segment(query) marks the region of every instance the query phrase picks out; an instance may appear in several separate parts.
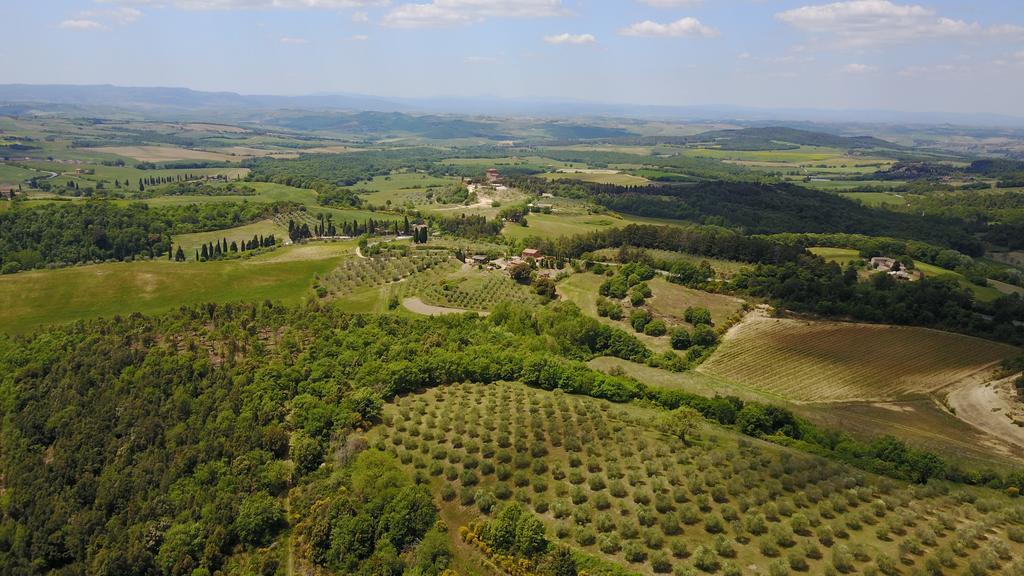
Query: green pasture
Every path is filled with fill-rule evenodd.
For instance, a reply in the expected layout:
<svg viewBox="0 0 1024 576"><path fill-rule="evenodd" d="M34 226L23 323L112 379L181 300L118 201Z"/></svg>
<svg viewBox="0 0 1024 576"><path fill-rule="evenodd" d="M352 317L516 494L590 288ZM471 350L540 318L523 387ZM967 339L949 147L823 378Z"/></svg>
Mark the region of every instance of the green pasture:
<svg viewBox="0 0 1024 576"><path fill-rule="evenodd" d="M172 238L175 249L180 246L189 260L194 259L196 249L201 250L201 246L226 239L229 245L233 242L242 242L251 240L254 236L266 236L273 234L280 241L287 241L288 229L272 219L268 219L250 224L229 229L198 233L177 235Z"/></svg>
<svg viewBox="0 0 1024 576"><path fill-rule="evenodd" d="M629 174L618 172L614 173L598 172L555 172L542 174L542 177L548 180L572 180L595 183L625 186L636 186L650 183L646 178Z"/></svg>
<svg viewBox="0 0 1024 576"><path fill-rule="evenodd" d="M295 303L307 297L314 275L330 271L346 252L351 252L353 243L287 246L251 259L222 261L177 263L163 260L109 263L29 272L0 276L0 298L5 304L0 310L0 330L11 333L24 333L37 326L132 312L157 313L182 306L210 302L255 301L267 300Z"/></svg>

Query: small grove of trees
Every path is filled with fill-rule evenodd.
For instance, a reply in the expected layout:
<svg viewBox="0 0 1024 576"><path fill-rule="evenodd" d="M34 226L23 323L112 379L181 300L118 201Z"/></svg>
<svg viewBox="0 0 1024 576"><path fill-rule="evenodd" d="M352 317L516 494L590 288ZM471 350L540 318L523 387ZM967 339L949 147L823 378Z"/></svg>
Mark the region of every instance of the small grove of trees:
<svg viewBox="0 0 1024 576"><path fill-rule="evenodd" d="M264 248L271 248L277 245L276 237L272 234L265 236L255 234L251 240L233 241L229 244L226 237L219 241L208 242L195 250L195 260L202 261L218 260L244 252ZM185 256L180 245L174 258L178 261L185 261Z"/></svg>
<svg viewBox="0 0 1024 576"><path fill-rule="evenodd" d="M507 505L490 521L485 524L481 532L481 538L494 552L524 559L533 565L537 573L543 576L576 576L578 569L574 558L569 550L560 546L552 546L547 537L543 522L516 502Z"/></svg>

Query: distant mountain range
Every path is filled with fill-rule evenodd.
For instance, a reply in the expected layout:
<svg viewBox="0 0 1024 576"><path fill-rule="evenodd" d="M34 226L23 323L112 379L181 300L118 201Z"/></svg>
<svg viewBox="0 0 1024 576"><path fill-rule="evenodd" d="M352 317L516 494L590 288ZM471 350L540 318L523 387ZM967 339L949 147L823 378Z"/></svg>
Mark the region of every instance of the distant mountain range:
<svg viewBox="0 0 1024 576"><path fill-rule="evenodd" d="M0 84L0 113L22 113L35 111L57 111L68 108L108 110L120 109L152 114L207 113L213 111L231 111L251 114L258 111L297 109L543 117L600 117L702 121L725 121L759 123L774 121L797 122L843 122L893 124L954 124L966 126L993 126L1024 129L1024 117L982 113L974 114L872 110L838 110L783 108L760 108L729 106L656 106L541 99L515 99L476 97L395 98L348 94L330 94L297 96L243 95L231 92L206 92L174 87L121 87L109 85L40 85Z"/></svg>

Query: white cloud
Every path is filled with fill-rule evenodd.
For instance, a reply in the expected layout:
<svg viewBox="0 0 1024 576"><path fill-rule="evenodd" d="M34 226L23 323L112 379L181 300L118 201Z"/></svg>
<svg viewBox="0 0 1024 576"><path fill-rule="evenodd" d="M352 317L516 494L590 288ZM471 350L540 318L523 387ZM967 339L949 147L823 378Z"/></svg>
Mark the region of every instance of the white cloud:
<svg viewBox="0 0 1024 576"><path fill-rule="evenodd" d="M352 14L351 21L357 23L366 23L370 21L370 18L367 12L360 11Z"/></svg>
<svg viewBox="0 0 1024 576"><path fill-rule="evenodd" d="M468 56L463 58L463 62L469 64L488 64L497 62L499 60L497 58L488 56Z"/></svg>
<svg viewBox="0 0 1024 576"><path fill-rule="evenodd" d="M294 45L304 45L309 43L307 39L298 37L289 37L285 36L280 38L279 41L281 44Z"/></svg>
<svg viewBox="0 0 1024 576"><path fill-rule="evenodd" d="M627 36L646 37L682 37L689 36L714 37L719 34L717 30L703 24L695 18L686 17L673 22L664 24L648 20L636 23L621 30L620 34Z"/></svg>
<svg viewBox="0 0 1024 576"><path fill-rule="evenodd" d="M390 0L97 0L97 2L160 7L169 6L185 10L233 10L256 9L314 9L335 10L388 5Z"/></svg>
<svg viewBox="0 0 1024 576"><path fill-rule="evenodd" d="M805 32L838 38L839 45L849 47L862 47L880 44L904 42L925 38L931 38L982 35L1012 35L1024 32L1021 27L1010 25L991 26L987 28L978 23L938 16L934 10L919 5L897 4L889 0L847 0L828 4L804 6L776 14L776 18Z"/></svg>
<svg viewBox="0 0 1024 576"><path fill-rule="evenodd" d="M852 74L863 74L875 71L876 67L860 63L851 63L844 66L843 69L844 72Z"/></svg>
<svg viewBox="0 0 1024 576"><path fill-rule="evenodd" d="M546 36L544 39L546 43L556 45L565 44L580 45L596 43L596 38L591 34L577 34L563 33L558 35Z"/></svg>
<svg viewBox="0 0 1024 576"><path fill-rule="evenodd" d="M84 30L103 30L108 29L104 25L97 21L88 19L68 19L60 22L59 27L63 29Z"/></svg>
<svg viewBox="0 0 1024 576"><path fill-rule="evenodd" d="M560 0L434 0L425 4L402 4L395 7L385 16L382 23L386 26L398 28L417 28L472 24L491 18L541 18L563 15L567 13Z"/></svg>
<svg viewBox="0 0 1024 576"><path fill-rule="evenodd" d="M133 23L142 16L142 12L138 9L127 6L95 11L91 11L87 13L88 17L97 17L112 20L115 24L125 25Z"/></svg>
<svg viewBox="0 0 1024 576"><path fill-rule="evenodd" d="M355 35L350 38L352 39L350 40L363 42L364 41L368 41L370 37L368 35L362 34L358 34L360 35Z"/></svg>
<svg viewBox="0 0 1024 576"><path fill-rule="evenodd" d="M670 8L691 7L703 4L703 0L638 0L640 3L657 8Z"/></svg>

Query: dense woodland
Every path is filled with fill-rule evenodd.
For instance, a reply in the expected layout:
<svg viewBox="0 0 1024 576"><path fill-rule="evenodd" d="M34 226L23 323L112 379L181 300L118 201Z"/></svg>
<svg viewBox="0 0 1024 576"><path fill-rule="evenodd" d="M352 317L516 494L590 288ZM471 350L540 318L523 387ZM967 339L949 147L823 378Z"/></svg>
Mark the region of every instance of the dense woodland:
<svg viewBox="0 0 1024 576"><path fill-rule="evenodd" d="M595 201L609 209L649 217L669 218L726 225L755 234L782 232L835 232L897 237L924 241L953 248L970 255L981 255L984 250L982 243L968 233L964 222L944 215L920 216L869 208L836 195L812 190L789 184L764 184L711 182L692 185L666 185L629 188L605 185L588 185Z"/></svg>

